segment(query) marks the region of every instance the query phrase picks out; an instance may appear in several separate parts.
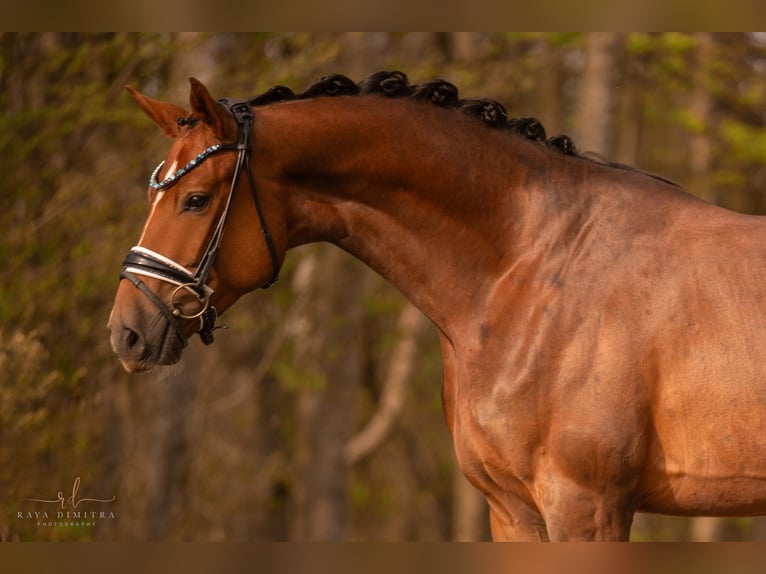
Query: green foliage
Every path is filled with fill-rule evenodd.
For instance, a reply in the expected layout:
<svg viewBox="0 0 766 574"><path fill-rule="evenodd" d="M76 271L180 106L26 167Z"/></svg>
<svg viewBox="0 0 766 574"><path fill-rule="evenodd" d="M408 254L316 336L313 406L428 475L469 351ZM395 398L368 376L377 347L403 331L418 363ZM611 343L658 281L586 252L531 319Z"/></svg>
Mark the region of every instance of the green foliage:
<svg viewBox="0 0 766 574"><path fill-rule="evenodd" d="M327 378L325 374L317 371L299 367L287 362L278 362L274 364L273 373L284 390L291 392L295 392L300 390L321 391L327 388Z"/></svg>
<svg viewBox="0 0 766 574"><path fill-rule="evenodd" d="M731 161L741 164L758 165L766 165L766 129L762 128L755 128L746 124L732 120L723 121L720 132L729 151Z"/></svg>
<svg viewBox="0 0 766 574"><path fill-rule="evenodd" d="M625 45L627 52L632 55L637 55L648 54L654 51L654 42L651 35L647 33L632 33L627 36Z"/></svg>
<svg viewBox="0 0 766 574"><path fill-rule="evenodd" d="M29 430L28 425L45 419L47 413L44 399L62 378L59 372L46 370L48 355L36 334L28 334L18 331L10 333L0 330L0 388L6 392L0 393L0 425L16 424L21 433Z"/></svg>
<svg viewBox="0 0 766 574"><path fill-rule="evenodd" d="M679 124L686 128L691 133L695 133L699 134L704 132L708 127L703 119L697 116L687 109L677 109L673 115L674 120Z"/></svg>

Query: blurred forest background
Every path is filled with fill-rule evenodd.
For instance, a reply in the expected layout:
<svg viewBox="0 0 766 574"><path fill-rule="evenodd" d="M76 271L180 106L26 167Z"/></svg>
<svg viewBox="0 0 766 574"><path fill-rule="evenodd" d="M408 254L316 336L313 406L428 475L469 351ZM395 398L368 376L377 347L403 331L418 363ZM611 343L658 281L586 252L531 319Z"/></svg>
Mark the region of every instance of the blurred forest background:
<svg viewBox="0 0 766 574"><path fill-rule="evenodd" d="M766 213L766 34L586 33L362 33L156 34L2 33L0 39L0 536L4 540L115 540L138 541L353 540L386 541L487 540L487 507L457 471L441 405L440 356L435 329L378 276L333 246L313 245L291 251L279 285L246 297L223 317L230 330L216 332L217 343L206 349L194 338L181 365L158 374L128 376L113 357L105 328L122 259L138 237L146 214L145 183L169 144L122 89L127 83L156 98L187 105L189 75L203 80L215 96L248 97L281 83L297 90L326 73L343 73L358 81L373 71L400 69L415 83L440 77L456 83L463 95L499 99L513 116L538 116L550 134L568 133L581 149L665 175L709 201L748 213ZM631 534L634 540L766 540L764 519L693 519L638 514ZM117 499L109 503L83 502L76 510L113 512L115 517L39 524L26 513L61 510L60 505L28 502L70 495L75 477L81 480L77 498Z"/></svg>

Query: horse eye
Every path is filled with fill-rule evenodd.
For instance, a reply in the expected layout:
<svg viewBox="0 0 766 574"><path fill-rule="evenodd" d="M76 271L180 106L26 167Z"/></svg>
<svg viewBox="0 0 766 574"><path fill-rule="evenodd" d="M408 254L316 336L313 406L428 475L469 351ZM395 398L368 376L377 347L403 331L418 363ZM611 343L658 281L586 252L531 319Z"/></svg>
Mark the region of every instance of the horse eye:
<svg viewBox="0 0 766 574"><path fill-rule="evenodd" d="M184 205L184 211L199 211L205 208L209 201L209 196L202 194L193 194L186 198Z"/></svg>

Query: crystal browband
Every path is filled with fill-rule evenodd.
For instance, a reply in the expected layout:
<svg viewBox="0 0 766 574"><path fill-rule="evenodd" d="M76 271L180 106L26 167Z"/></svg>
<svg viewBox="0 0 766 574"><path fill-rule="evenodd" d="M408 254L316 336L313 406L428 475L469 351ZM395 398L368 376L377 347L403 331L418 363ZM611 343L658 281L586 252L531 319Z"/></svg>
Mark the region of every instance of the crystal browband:
<svg viewBox="0 0 766 574"><path fill-rule="evenodd" d="M194 169L207 157L223 148L222 144L215 144L202 152L188 163L173 174L167 177L161 182L157 181L158 175L165 162L163 160L152 173L149 182L149 186L156 190L164 190L176 183L177 180Z"/></svg>

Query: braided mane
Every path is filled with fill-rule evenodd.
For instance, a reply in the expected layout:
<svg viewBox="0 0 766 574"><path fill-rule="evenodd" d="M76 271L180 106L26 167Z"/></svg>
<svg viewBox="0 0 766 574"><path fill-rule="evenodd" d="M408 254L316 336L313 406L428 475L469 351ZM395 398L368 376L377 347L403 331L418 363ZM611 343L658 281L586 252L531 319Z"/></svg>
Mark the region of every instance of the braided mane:
<svg viewBox="0 0 766 574"><path fill-rule="evenodd" d="M411 86L405 73L398 71L382 71L371 74L357 84L344 75L335 74L322 77L297 94L286 86L276 86L249 100L250 106L261 106L279 102L329 96L380 95L393 98L405 98L428 101L438 106L457 110L477 117L487 126L494 129L506 129L561 153L605 166L642 174L677 187L676 183L661 176L624 164L607 160L596 154L588 152L583 154L578 151L573 140L565 134L548 137L542 123L534 117L509 118L504 106L495 100L484 98L474 98L460 99L456 85L441 79Z"/></svg>

